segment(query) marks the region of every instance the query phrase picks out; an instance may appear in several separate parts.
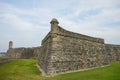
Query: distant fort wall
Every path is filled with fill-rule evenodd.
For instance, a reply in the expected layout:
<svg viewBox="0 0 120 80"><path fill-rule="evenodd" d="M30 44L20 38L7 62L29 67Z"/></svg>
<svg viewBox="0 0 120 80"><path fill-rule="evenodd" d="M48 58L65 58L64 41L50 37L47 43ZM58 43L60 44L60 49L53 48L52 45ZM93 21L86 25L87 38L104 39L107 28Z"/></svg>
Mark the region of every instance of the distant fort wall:
<svg viewBox="0 0 120 80"><path fill-rule="evenodd" d="M59 26L58 25L59 22L55 19L54 19L50 22L51 24L51 30L47 35L42 41L41 52L38 59L39 61L38 63L46 75L50 76L70 71L74 71L82 69L97 67L104 66L102 65L107 65L112 61L119 61L120 57L120 46L104 44L104 39L98 38L96 38L80 34L68 31L64 29Z"/></svg>
<svg viewBox="0 0 120 80"><path fill-rule="evenodd" d="M120 45L107 44L105 44L105 46L107 57L109 61L109 62L114 61L120 61Z"/></svg>
<svg viewBox="0 0 120 80"><path fill-rule="evenodd" d="M11 40L9 43L9 49L7 51L7 56L11 58L20 58L25 59L23 58L27 59L32 58L37 58L38 55L40 50L40 47L26 48L23 47L19 48L13 48L12 45L13 47L13 42Z"/></svg>

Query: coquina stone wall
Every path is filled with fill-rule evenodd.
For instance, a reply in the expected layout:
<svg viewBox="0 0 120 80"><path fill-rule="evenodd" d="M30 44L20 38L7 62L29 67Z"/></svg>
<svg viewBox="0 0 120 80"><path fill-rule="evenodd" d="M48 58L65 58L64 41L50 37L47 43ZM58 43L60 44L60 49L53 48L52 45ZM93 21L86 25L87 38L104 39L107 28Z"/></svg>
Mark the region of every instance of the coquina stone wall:
<svg viewBox="0 0 120 80"><path fill-rule="evenodd" d="M107 54L107 58L108 62L115 61L120 61L120 45L115 45L109 44L105 44L106 52Z"/></svg>
<svg viewBox="0 0 120 80"><path fill-rule="evenodd" d="M43 42L41 47L40 54L38 56L38 63L41 68L41 70L42 68L44 72L47 73L47 68L49 64L48 64L51 57L51 50L52 42L52 38L49 36L48 40L47 38L46 41Z"/></svg>
<svg viewBox="0 0 120 80"><path fill-rule="evenodd" d="M33 58L37 58L38 55L40 50L40 47L35 47L33 48L12 48L8 49L7 54L8 57L13 58L26 58L24 59Z"/></svg>
<svg viewBox="0 0 120 80"><path fill-rule="evenodd" d="M120 46L104 44L104 39L98 38L96 38L80 34L68 31L64 29L59 26L58 25L59 22L55 19L54 19L50 22L51 24L51 30L47 35L42 41L41 51L38 59L39 61L38 63L43 72L48 76L52 76L57 74L72 71L76 71L78 70L90 68L97 67L110 64L109 63L109 62L114 61L119 61L120 59Z"/></svg>

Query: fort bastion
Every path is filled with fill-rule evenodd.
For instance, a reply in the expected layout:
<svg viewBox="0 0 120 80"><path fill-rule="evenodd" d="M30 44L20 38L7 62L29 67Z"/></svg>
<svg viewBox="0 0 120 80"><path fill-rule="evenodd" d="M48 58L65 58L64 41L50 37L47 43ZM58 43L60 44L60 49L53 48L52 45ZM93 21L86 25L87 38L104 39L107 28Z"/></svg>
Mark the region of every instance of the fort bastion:
<svg viewBox="0 0 120 80"><path fill-rule="evenodd" d="M13 48L13 43L11 40L9 43L9 48L7 52L8 53L7 55L12 58L34 58L38 57L38 64L43 74L45 74L47 76L51 76L56 75L62 73L76 71L86 69L108 65L111 61L120 61L120 45L105 44L104 41L104 39L100 38L91 37L86 35L76 33L68 31L64 29L57 24L59 24L58 20L54 18L55 19L52 19L50 23L51 25L51 29L50 31L42 41L42 42L40 47L26 48Z"/></svg>

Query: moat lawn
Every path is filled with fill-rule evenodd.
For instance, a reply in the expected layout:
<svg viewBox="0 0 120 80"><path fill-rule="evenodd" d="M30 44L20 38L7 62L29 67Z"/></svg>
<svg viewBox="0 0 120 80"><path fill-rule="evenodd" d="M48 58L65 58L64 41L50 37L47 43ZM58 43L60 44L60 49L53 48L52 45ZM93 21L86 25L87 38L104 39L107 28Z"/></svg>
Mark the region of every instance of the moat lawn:
<svg viewBox="0 0 120 80"><path fill-rule="evenodd" d="M110 64L110 66L99 68L94 69L85 71L77 72L70 73L64 74L59 75L54 77L43 77L41 74L41 73L35 65L36 65L37 60L31 59L14 59L16 60L12 60L12 61L5 64L0 65L0 80L120 80L120 62L114 62Z"/></svg>

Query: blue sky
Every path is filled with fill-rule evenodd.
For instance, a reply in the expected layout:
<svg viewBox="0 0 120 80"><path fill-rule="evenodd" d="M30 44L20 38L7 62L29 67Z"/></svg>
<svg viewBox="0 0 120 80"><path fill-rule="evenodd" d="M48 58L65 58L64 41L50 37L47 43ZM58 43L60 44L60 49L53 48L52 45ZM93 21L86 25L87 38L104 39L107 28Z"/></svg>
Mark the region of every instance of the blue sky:
<svg viewBox="0 0 120 80"><path fill-rule="evenodd" d="M13 42L13 47L32 47L39 46L41 45L41 41L49 31L50 29L50 22L52 18L57 18L59 22L59 25L66 29L70 31L76 32L82 34L88 35L90 36L103 38L105 39L105 43L114 44L119 44L120 46L120 0L0 0L0 52L2 51L6 51L8 48L8 43L11 39Z"/></svg>

